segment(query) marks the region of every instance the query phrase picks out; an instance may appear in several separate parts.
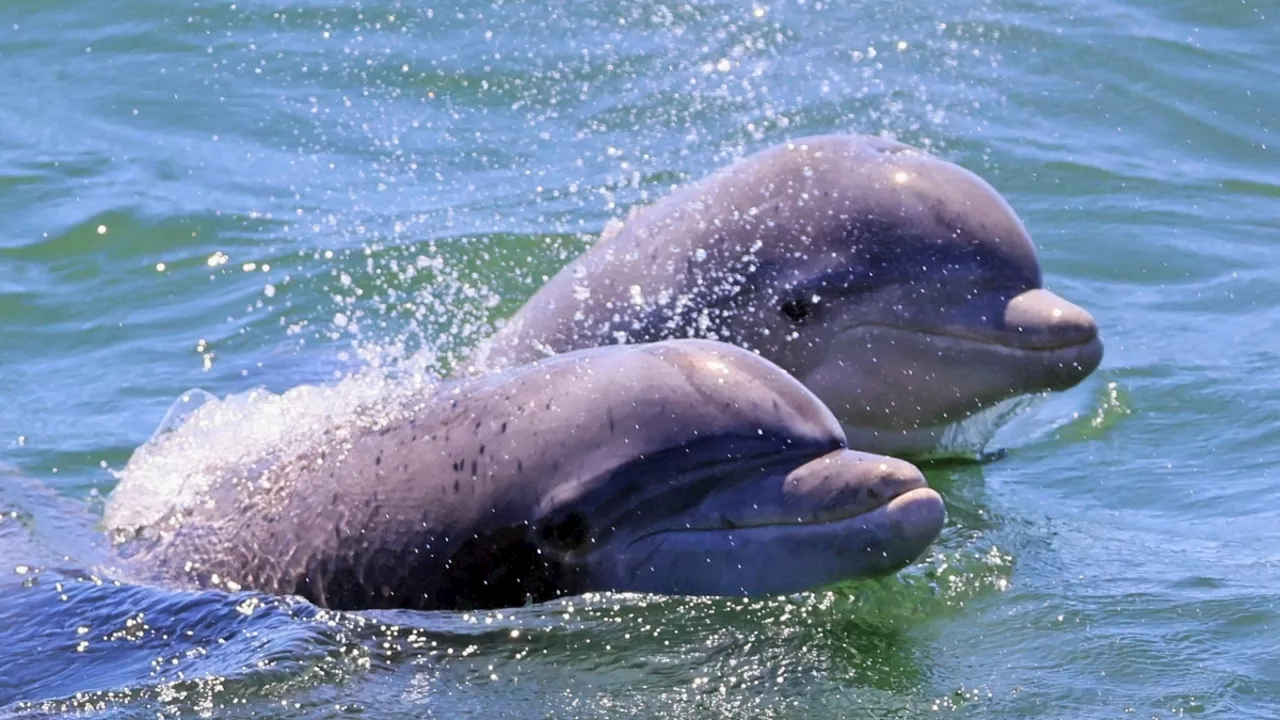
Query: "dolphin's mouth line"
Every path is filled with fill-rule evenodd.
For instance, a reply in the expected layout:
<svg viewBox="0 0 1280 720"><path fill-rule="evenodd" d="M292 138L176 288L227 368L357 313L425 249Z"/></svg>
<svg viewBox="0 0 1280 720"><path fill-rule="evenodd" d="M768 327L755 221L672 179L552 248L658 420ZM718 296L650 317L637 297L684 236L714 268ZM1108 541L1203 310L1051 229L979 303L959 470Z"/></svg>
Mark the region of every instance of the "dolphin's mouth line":
<svg viewBox="0 0 1280 720"><path fill-rule="evenodd" d="M1015 331L995 331L988 333L967 332L959 328L919 327L879 322L863 322L845 327L841 332L847 332L865 328L880 328L905 333L956 340L975 345L1023 353L1044 354L1065 353L1083 348L1097 342L1097 334L1074 342L1040 342L1036 339ZM1011 339L1016 342L1006 342Z"/></svg>
<svg viewBox="0 0 1280 720"><path fill-rule="evenodd" d="M833 508L828 512L814 513L809 519L791 516L786 517L758 518L735 521L720 513L716 515L714 523L663 527L648 531L629 540L626 547L655 536L690 533L729 533L784 528L813 528L843 523L867 517L883 510L894 501L922 490L932 492L927 485L903 489L899 492L884 495L876 505L869 506Z"/></svg>

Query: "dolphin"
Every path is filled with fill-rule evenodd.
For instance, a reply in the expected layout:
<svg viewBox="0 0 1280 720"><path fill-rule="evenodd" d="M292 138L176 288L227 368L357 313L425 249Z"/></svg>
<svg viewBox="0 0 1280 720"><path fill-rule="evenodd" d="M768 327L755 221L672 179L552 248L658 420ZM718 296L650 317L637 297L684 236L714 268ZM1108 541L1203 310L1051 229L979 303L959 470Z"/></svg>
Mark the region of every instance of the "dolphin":
<svg viewBox="0 0 1280 720"><path fill-rule="evenodd" d="M838 421L813 394L779 367L744 349L713 341L688 339L578 350L482 377L441 384L429 392L391 393L370 418L334 424L310 443L259 462L248 459L211 481L194 502L180 503L142 524L129 522L129 500L153 492L127 471L107 502L105 521L127 578L170 585L293 594L330 609L474 609L513 606L599 590L737 597L803 591L845 580L893 573L917 559L938 536L946 516L942 502L912 463L850 450Z"/></svg>
<svg viewBox="0 0 1280 720"><path fill-rule="evenodd" d="M854 448L907 456L936 452L947 428L1008 398L1073 387L1099 366L1103 351L1096 324L1088 312L1045 289L1035 249L1022 223L1002 197L978 175L915 148L886 139L855 135L806 137L756 153L637 212L551 278L454 372L462 376L499 370L552 354L593 346L688 337L715 339L751 349L797 377L834 411Z"/></svg>

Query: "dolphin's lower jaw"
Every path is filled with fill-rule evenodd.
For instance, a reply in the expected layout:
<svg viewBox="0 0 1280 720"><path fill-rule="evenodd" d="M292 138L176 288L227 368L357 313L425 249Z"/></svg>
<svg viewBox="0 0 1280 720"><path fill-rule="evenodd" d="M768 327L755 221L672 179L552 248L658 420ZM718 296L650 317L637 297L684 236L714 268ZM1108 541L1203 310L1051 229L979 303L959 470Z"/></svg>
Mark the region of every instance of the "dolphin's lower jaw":
<svg viewBox="0 0 1280 720"><path fill-rule="evenodd" d="M679 595L722 596L759 596L811 590L842 581L881 576L895 572L922 556L941 531L946 515L941 495L928 487L918 487L899 494L873 510L856 516L811 523L801 521L733 528L695 528L657 532L632 543L617 564L604 571L594 584L616 591Z"/></svg>
<svg viewBox="0 0 1280 720"><path fill-rule="evenodd" d="M958 334L946 328L879 324L862 324L843 330L826 349L825 360L799 377L834 413L845 428L851 448L889 455L928 449L933 440L974 413L1016 397L1069 389L1082 381L1099 366L1104 351L1097 333L1077 337L1077 342L1050 347L1027 347L1014 331Z"/></svg>
<svg viewBox="0 0 1280 720"><path fill-rule="evenodd" d="M1103 347L1100 337L1095 333L1079 336L1058 342L1041 339L1031 340L1017 330L991 331L978 332L969 329L940 326L915 326L903 324L875 323L863 323L846 328L842 333L851 334L881 332L903 337L916 337L935 346L940 350L949 351L968 349L985 351L1009 357L1023 358L1043 367L1059 366L1073 369L1082 376L1089 374L1102 361Z"/></svg>
<svg viewBox="0 0 1280 720"><path fill-rule="evenodd" d="M1072 343L1038 346L1020 343L1021 337L1016 331L993 333L987 336L950 334L945 331L935 331L895 328L900 331L928 337L937 346L949 345L956 349L970 348L990 353L1022 364L1022 372L1014 375L1013 380L1020 381L1026 390L1011 392L1009 396L1033 392L1066 390L1076 385L1099 366L1103 355L1103 344L1097 335Z"/></svg>

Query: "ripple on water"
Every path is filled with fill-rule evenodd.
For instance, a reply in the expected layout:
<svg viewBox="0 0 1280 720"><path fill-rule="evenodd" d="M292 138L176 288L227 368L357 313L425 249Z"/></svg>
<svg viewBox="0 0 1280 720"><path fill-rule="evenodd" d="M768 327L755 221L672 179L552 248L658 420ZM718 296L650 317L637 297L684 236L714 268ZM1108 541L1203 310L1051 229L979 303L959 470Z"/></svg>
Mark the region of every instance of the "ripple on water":
<svg viewBox="0 0 1280 720"><path fill-rule="evenodd" d="M367 711L416 709L447 716L467 708L515 708L514 701L530 702L541 712L597 715L627 707L673 717L682 710L721 711L743 707L766 713L833 707L922 708L937 700L929 695L927 660L915 652L920 634L927 637L932 591L891 582L863 584L846 590L763 600L743 600L598 594L526 608L480 613L330 613L299 602L244 593L179 593L127 585L94 577L61 578L47 574L12 596L7 620L37 606L48 620L5 633L15 651L39 652L48 660L0 679L0 705L16 711L71 712L133 708L164 713L205 712L228 708L317 707L336 700L334 687L360 686Z"/></svg>
<svg viewBox="0 0 1280 720"><path fill-rule="evenodd" d="M345 637L339 625L309 604L245 594L177 593L123 584L93 576L71 577L46 576L21 592L9 594L6 622L38 607L43 621L13 625L4 635L15 652L39 654L45 661L11 669L0 682L0 705L21 711L74 712L129 707L204 712L252 699L265 705L306 688L339 682L363 669L369 652Z"/></svg>

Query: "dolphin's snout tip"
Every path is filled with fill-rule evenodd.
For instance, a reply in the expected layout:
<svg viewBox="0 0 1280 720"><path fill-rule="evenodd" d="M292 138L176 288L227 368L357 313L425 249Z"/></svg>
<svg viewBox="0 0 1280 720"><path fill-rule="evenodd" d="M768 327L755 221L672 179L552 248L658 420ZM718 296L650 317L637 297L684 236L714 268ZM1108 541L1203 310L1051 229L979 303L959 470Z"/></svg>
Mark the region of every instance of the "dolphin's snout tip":
<svg viewBox="0 0 1280 720"><path fill-rule="evenodd" d="M1023 292L1009 301L1005 311L1005 325L1017 330L1037 345L1045 349L1069 348L1098 342L1098 326L1092 315L1082 308L1045 289L1040 288Z"/></svg>
<svg viewBox="0 0 1280 720"><path fill-rule="evenodd" d="M929 487L918 487L896 497L888 503L885 509L894 532L893 545L902 562L913 562L921 556L940 534L946 519L945 505L940 494Z"/></svg>
<svg viewBox="0 0 1280 720"><path fill-rule="evenodd" d="M927 482L921 470L915 465L907 461L887 456L881 456L873 461L877 463L878 477L878 484L888 489L888 497L895 497L903 495L915 490L928 487Z"/></svg>

